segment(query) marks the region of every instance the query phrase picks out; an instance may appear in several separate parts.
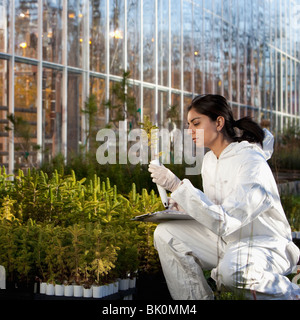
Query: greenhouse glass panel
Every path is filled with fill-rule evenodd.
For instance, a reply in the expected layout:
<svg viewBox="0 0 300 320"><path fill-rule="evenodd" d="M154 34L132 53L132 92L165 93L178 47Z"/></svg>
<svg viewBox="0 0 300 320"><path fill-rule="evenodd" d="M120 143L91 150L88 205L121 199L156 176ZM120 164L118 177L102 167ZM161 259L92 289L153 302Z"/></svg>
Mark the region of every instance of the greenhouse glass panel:
<svg viewBox="0 0 300 320"><path fill-rule="evenodd" d="M169 59L170 61L169 53L170 47L173 45L169 41L169 0L158 0L158 14L157 18L158 28L158 84L164 86L169 86Z"/></svg>
<svg viewBox="0 0 300 320"><path fill-rule="evenodd" d="M125 39L124 26L124 0L110 0L109 3L109 35L108 33L109 39L109 64L108 69L110 74L121 76L123 72L124 68L124 43Z"/></svg>
<svg viewBox="0 0 300 320"><path fill-rule="evenodd" d="M62 145L62 103L61 105L62 97L62 72L60 71L47 68L43 68L43 130L43 146L42 146L44 161L50 161L52 157L60 153Z"/></svg>
<svg viewBox="0 0 300 320"><path fill-rule="evenodd" d="M98 72L105 73L106 67L106 38L107 34L106 25L106 0L92 0L90 6L90 40L89 44L90 52L90 70Z"/></svg>
<svg viewBox="0 0 300 320"><path fill-rule="evenodd" d="M14 132L14 142L16 166L21 168L24 167L29 167L36 166L36 152L38 147L37 144L37 107L36 103L37 91L37 66L21 63L15 63L15 78L14 91L15 111L12 118L13 122Z"/></svg>
<svg viewBox="0 0 300 320"><path fill-rule="evenodd" d="M140 28L141 30L140 7L140 1L134 0L128 0L127 3L127 68L130 72L130 77L139 80L140 78L140 65L141 39Z"/></svg>
<svg viewBox="0 0 300 320"><path fill-rule="evenodd" d="M38 0L26 1L21 1L15 1L15 54L25 57L33 58L37 58L38 32Z"/></svg>
<svg viewBox="0 0 300 320"><path fill-rule="evenodd" d="M43 12L44 21L43 26L43 59L47 61L58 63L62 63L62 0L48 0L44 1Z"/></svg>
<svg viewBox="0 0 300 320"><path fill-rule="evenodd" d="M7 77L8 71L8 64L6 60L0 60L0 161L2 165L6 165L7 167L8 161L8 144L9 134L5 128L8 124L7 115L8 117L8 97L7 93L8 81L7 82L8 76Z"/></svg>
<svg viewBox="0 0 300 320"><path fill-rule="evenodd" d="M84 38L83 31L83 0L68 0L68 23L67 27L68 35L68 65L73 67L82 68L82 56L83 36Z"/></svg>
<svg viewBox="0 0 300 320"><path fill-rule="evenodd" d="M9 1L7 0L1 0L0 3L0 52L8 52L9 48L9 11Z"/></svg>
<svg viewBox="0 0 300 320"><path fill-rule="evenodd" d="M149 82L154 83L155 81L155 41L158 41L155 38L155 24L156 20L155 13L155 2L151 0L144 0L143 3L143 77L145 82Z"/></svg>
<svg viewBox="0 0 300 320"><path fill-rule="evenodd" d="M179 0L171 1L171 80L171 84L172 88L180 89L181 85L181 53L182 55L181 48L181 8Z"/></svg>

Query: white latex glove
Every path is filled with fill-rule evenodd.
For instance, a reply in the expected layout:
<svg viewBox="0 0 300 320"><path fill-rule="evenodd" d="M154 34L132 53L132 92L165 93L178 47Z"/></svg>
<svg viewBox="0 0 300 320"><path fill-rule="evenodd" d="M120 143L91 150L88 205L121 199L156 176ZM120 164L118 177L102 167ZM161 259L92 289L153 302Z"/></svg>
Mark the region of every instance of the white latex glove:
<svg viewBox="0 0 300 320"><path fill-rule="evenodd" d="M174 192L180 183L181 182L179 178L163 165L158 166L153 164L150 164L148 170L150 172L151 172L152 181L167 190Z"/></svg>

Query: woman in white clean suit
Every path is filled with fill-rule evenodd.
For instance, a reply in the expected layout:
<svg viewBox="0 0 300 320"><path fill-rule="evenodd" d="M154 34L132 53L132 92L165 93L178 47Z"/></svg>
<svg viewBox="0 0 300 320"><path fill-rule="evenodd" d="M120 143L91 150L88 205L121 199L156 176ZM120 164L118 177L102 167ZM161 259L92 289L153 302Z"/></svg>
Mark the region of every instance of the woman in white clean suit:
<svg viewBox="0 0 300 320"><path fill-rule="evenodd" d="M175 299L190 300L213 299L214 295L201 270L212 270L211 277L216 281L218 288L222 285L229 289L243 294L246 299L299 299L300 291L298 286L290 282L286 275L292 272L299 259L299 250L292 241L290 227L283 210L275 180L267 162L273 151L273 136L248 117L235 121L230 107L224 97L217 95L202 95L194 98L188 109L188 122L190 133L195 143L199 145L196 133L197 129L204 129L204 146L211 150L205 154L202 167L203 192L195 188L187 178L181 181L167 168L150 164L149 169L154 182L172 192L170 201L175 207L183 210L196 220L170 221L159 224L154 233L155 246L158 251L163 270L171 296Z"/></svg>

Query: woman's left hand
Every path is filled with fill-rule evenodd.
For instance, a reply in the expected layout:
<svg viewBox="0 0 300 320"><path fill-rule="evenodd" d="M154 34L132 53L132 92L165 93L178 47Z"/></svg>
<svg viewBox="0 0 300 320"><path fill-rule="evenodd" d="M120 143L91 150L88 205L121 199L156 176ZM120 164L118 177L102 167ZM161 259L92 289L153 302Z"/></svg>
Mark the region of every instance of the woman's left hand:
<svg viewBox="0 0 300 320"><path fill-rule="evenodd" d="M176 202L172 198L168 198L168 210L172 210L177 211L184 212L184 209Z"/></svg>
<svg viewBox="0 0 300 320"><path fill-rule="evenodd" d="M181 182L179 178L163 165L158 166L153 164L150 164L148 170L150 172L151 172L152 181L167 190L174 192L177 188L180 183Z"/></svg>

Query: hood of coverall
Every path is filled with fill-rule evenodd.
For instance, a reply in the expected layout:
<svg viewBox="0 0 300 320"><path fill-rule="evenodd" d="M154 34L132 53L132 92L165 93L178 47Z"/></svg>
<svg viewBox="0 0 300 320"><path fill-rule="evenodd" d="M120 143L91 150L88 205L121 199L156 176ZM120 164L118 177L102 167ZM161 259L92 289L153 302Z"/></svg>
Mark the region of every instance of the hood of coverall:
<svg viewBox="0 0 300 320"><path fill-rule="evenodd" d="M266 129L264 129L265 136L263 142L263 149L259 148L261 149L266 160L269 160L271 157L273 153L274 147L274 137L271 132Z"/></svg>

